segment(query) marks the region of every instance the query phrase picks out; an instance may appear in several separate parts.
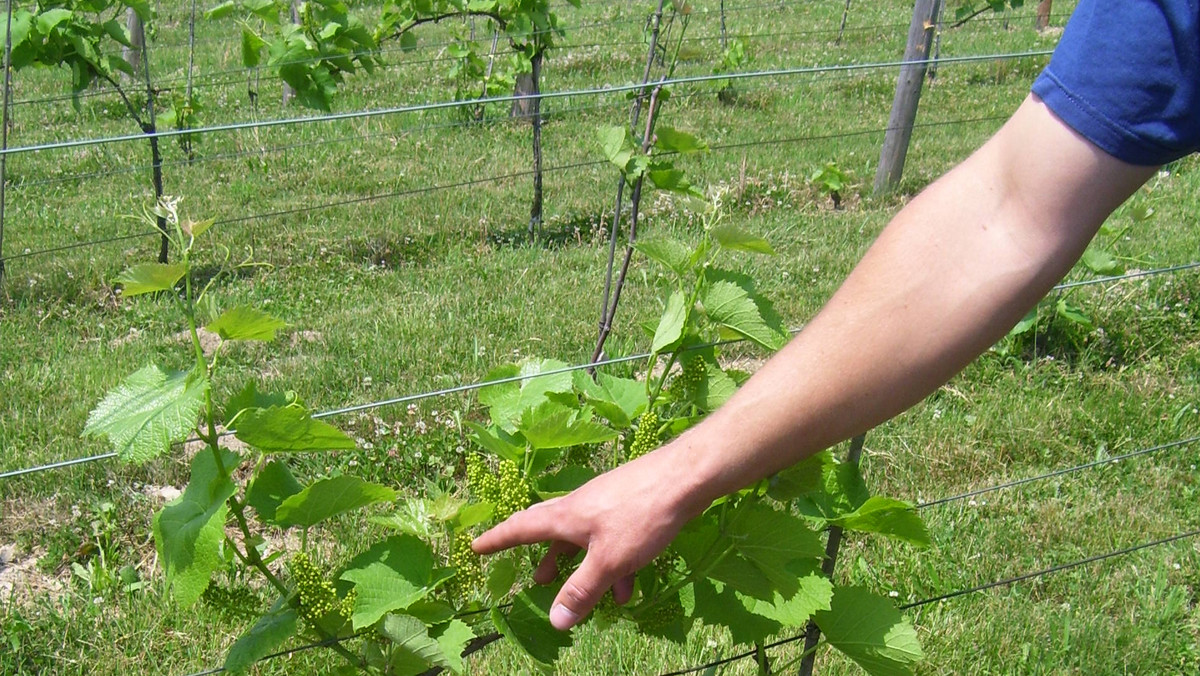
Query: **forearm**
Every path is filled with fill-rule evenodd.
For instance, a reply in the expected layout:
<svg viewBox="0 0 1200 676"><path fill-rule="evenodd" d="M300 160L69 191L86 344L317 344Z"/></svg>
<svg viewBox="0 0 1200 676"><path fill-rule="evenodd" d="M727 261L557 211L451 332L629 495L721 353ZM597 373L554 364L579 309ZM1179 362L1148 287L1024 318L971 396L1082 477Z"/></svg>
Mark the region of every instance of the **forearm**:
<svg viewBox="0 0 1200 676"><path fill-rule="evenodd" d="M722 408L702 424L662 450L693 468L692 508L773 473L842 440L865 431L913 405L941 385L997 340L1073 265L1104 218L1153 171L1116 163L1073 135L1031 99L994 140L911 202L891 223L819 315ZM1044 160L1041 166L1025 161L1031 141L1065 146L1067 155ZM1058 194L1030 201L1030 195L1043 195L1051 186Z"/></svg>

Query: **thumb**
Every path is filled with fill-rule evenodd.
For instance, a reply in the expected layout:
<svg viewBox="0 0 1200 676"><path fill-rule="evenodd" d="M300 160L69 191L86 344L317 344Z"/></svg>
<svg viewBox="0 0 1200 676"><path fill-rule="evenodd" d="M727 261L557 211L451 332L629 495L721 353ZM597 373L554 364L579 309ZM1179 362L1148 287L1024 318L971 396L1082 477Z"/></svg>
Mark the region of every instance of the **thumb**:
<svg viewBox="0 0 1200 676"><path fill-rule="evenodd" d="M594 607L613 584L616 576L611 574L599 562L599 557L590 551L574 573L566 580L555 599L549 614L551 623L557 630L567 630L579 623Z"/></svg>

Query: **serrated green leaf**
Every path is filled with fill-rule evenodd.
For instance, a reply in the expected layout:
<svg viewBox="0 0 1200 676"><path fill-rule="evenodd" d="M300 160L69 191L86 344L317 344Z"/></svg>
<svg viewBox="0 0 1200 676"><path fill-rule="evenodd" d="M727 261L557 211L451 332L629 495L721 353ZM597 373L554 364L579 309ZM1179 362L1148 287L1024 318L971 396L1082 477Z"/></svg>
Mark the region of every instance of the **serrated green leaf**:
<svg viewBox="0 0 1200 676"><path fill-rule="evenodd" d="M414 50L417 48L418 40L417 35L410 30L408 30L401 33L399 40L400 49L404 52L409 52Z"/></svg>
<svg viewBox="0 0 1200 676"><path fill-rule="evenodd" d="M267 313L243 306L238 306L224 312L221 316L206 327L210 331L216 333L224 340L274 341L276 335L276 331L287 326L285 322Z"/></svg>
<svg viewBox="0 0 1200 676"><path fill-rule="evenodd" d="M38 33L44 36L48 35L54 28L60 24L69 20L73 14L71 10L60 8L53 8L40 13L37 17L36 22Z"/></svg>
<svg viewBox="0 0 1200 676"><path fill-rule="evenodd" d="M851 515L869 499L870 495L857 464L845 462L835 462L830 454L823 467L822 485L819 490L801 496L793 501L798 513L808 517L829 522Z"/></svg>
<svg viewBox="0 0 1200 676"><path fill-rule="evenodd" d="M498 608L492 608L491 617L498 631L534 660L546 666L552 665L558 658L561 649L573 645L571 632L560 632L551 625L549 619L549 610L557 592L550 587L536 586L525 589L514 597L511 608L507 615Z"/></svg>
<svg viewBox="0 0 1200 676"><path fill-rule="evenodd" d="M539 496L544 500L573 491L597 476L596 471L588 467L576 465L566 465L553 474L542 475L538 480L537 489Z"/></svg>
<svg viewBox="0 0 1200 676"><path fill-rule="evenodd" d="M762 301L741 286L731 281L719 280L709 286L703 294L701 301L706 313L711 321L734 331L760 345L773 350L781 348L786 341L787 335L780 327L772 325L766 313L761 309Z"/></svg>
<svg viewBox="0 0 1200 676"><path fill-rule="evenodd" d="M234 0L228 0L208 9L204 13L204 17L211 20L220 19L230 15L234 12L236 5Z"/></svg>
<svg viewBox="0 0 1200 676"><path fill-rule="evenodd" d="M518 439L498 427L485 427L472 421L465 421L464 425L473 431L466 436L478 445L502 459L509 460L518 464L522 464L525 451L524 441Z"/></svg>
<svg viewBox="0 0 1200 676"><path fill-rule="evenodd" d="M685 173L667 164L656 163L656 165L649 168L646 175L654 186L658 189L703 199L704 194L690 182Z"/></svg>
<svg viewBox="0 0 1200 676"><path fill-rule="evenodd" d="M692 134L676 130L670 127L659 125L655 130L655 146L661 150L683 154L707 151L709 146Z"/></svg>
<svg viewBox="0 0 1200 676"><path fill-rule="evenodd" d="M242 441L264 452L295 452L333 450L352 450L356 448L356 442L343 432L330 424L312 418L307 410L297 405L245 409L237 418L235 436Z"/></svg>
<svg viewBox="0 0 1200 676"><path fill-rule="evenodd" d="M379 631L392 642L392 650L389 658L390 666L387 672L399 676L415 676L434 666L445 667L449 666L440 644L429 635L426 625L415 617L398 614L389 614L384 618Z"/></svg>
<svg viewBox="0 0 1200 676"><path fill-rule="evenodd" d="M225 563L220 552L227 512L226 500L235 493L236 488L229 476L240 460L237 454L226 449L220 451L223 468L219 467L212 452L205 448L192 459L190 481L181 496L164 507L153 519L153 531L160 560L173 596L181 606L188 607L198 600L208 586L213 572Z"/></svg>
<svg viewBox="0 0 1200 676"><path fill-rule="evenodd" d="M639 239L635 244L635 249L681 276L687 275L691 267L691 258L692 252L686 245L673 239L659 237L645 240Z"/></svg>
<svg viewBox="0 0 1200 676"><path fill-rule="evenodd" d="M224 670L237 674L245 672L256 662L279 647L282 643L296 634L298 614L295 610L278 602L272 610L258 619L256 623L234 643L227 654L224 664Z"/></svg>
<svg viewBox="0 0 1200 676"><path fill-rule="evenodd" d="M556 360L527 360L518 365L509 364L492 370L484 380L493 380L521 376L523 380L484 387L479 392L480 403L489 407L489 414L494 422L510 434L516 431L516 424L526 409L541 405L550 393L573 393L573 379L571 373L563 372L546 375L539 374L566 368L566 364Z"/></svg>
<svg viewBox="0 0 1200 676"><path fill-rule="evenodd" d="M373 624L387 613L404 610L424 597L453 574L451 569L433 569L433 553L427 544L409 534L387 538L353 559L341 575L340 579L353 583L357 592L351 620L355 629Z"/></svg>
<svg viewBox="0 0 1200 676"><path fill-rule="evenodd" d="M912 667L923 659L923 653L915 631L912 626L889 601L865 589L854 587L841 587L834 590L830 610L816 613L815 620L829 643L852 659L873 676L908 676L912 674Z"/></svg>
<svg viewBox="0 0 1200 676"><path fill-rule="evenodd" d="M648 404L644 384L636 380L612 376L602 372L596 374L596 381L582 371L576 371L574 375L575 387L583 394L585 401L617 428L628 428L632 420L642 413Z"/></svg>
<svg viewBox="0 0 1200 676"><path fill-rule="evenodd" d="M106 34L121 45L127 47L133 47L130 34L125 24L116 18L103 23L103 28Z"/></svg>
<svg viewBox="0 0 1200 676"><path fill-rule="evenodd" d="M1039 314L1039 307L1035 306L1006 334L1010 336L1015 336L1023 334L1033 329L1037 322Z"/></svg>
<svg viewBox="0 0 1200 676"><path fill-rule="evenodd" d="M440 646L448 667L453 673L461 673L463 669L463 653L467 645L475 636L473 630L464 622L456 618L446 623L430 628L429 635L437 641Z"/></svg>
<svg viewBox="0 0 1200 676"><path fill-rule="evenodd" d="M172 264L152 263L143 263L127 269L117 276L115 282L122 284L122 296L127 297L148 293L172 290L186 272L186 266L181 263Z"/></svg>
<svg viewBox="0 0 1200 676"><path fill-rule="evenodd" d="M172 443L182 441L194 428L209 386L208 380L202 375L189 372L164 372L154 365L149 365L132 374L107 394L91 412L82 434L86 437L107 436L118 457L127 462L142 463L168 451Z"/></svg>
<svg viewBox="0 0 1200 676"><path fill-rule="evenodd" d="M463 507L456 516L457 529L466 529L487 521L491 518L495 510L495 505L486 502L470 504Z"/></svg>
<svg viewBox="0 0 1200 676"><path fill-rule="evenodd" d="M150 21L155 16L150 4L149 0L120 0L121 4L133 10L138 17L145 23Z"/></svg>
<svg viewBox="0 0 1200 676"><path fill-rule="evenodd" d="M767 493L769 497L782 502L787 502L811 493L821 490L827 466L832 465L832 455L827 452L821 452L811 456L780 472L771 478Z"/></svg>
<svg viewBox="0 0 1200 676"><path fill-rule="evenodd" d="M272 460L257 473L246 494L246 504L254 508L260 519L266 522L273 522L276 518L277 509L283 501L302 491L303 487L294 477L285 463Z"/></svg>
<svg viewBox="0 0 1200 676"><path fill-rule="evenodd" d="M497 602L508 595L516 581L518 573L517 563L511 557L502 557L491 562L486 583L486 588L492 600Z"/></svg>
<svg viewBox="0 0 1200 676"><path fill-rule="evenodd" d="M241 50L243 65L247 68L255 68L261 63L261 49L267 45L266 41L253 30L247 26L243 25L241 32Z"/></svg>
<svg viewBox="0 0 1200 676"><path fill-rule="evenodd" d="M824 555L824 547L818 535L810 529L804 521L788 513L775 510L768 505L759 503L739 506L734 515L726 526L726 532L737 552L757 567L761 573L784 598L790 598L799 589L795 574L790 569L796 562L819 561Z"/></svg>
<svg viewBox="0 0 1200 676"><path fill-rule="evenodd" d="M1077 306L1070 303L1064 298L1059 298L1055 304L1055 312L1057 317L1061 318L1090 330L1093 325L1089 317Z"/></svg>
<svg viewBox="0 0 1200 676"><path fill-rule="evenodd" d="M536 408L526 409L517 428L533 449L560 449L579 445L600 443L617 438L619 433L608 426L580 417L578 411L564 407L554 401L549 401Z"/></svg>
<svg viewBox="0 0 1200 676"><path fill-rule="evenodd" d="M383 485L366 482L356 477L344 475L318 481L284 500L276 510L275 524L283 527L298 526L308 528L334 516L373 504L394 500L397 494L394 490Z"/></svg>
<svg viewBox="0 0 1200 676"><path fill-rule="evenodd" d="M682 337L688 314L687 299L683 293L675 290L669 298L665 310L661 316L652 341L651 351L657 354L675 347Z"/></svg>
<svg viewBox="0 0 1200 676"><path fill-rule="evenodd" d="M296 403L296 396L294 392L266 393L259 392L256 383L252 380L246 382L241 391L228 401L224 410L224 419L227 424L233 424L237 415L247 409L257 408L284 407Z"/></svg>
<svg viewBox="0 0 1200 676"><path fill-rule="evenodd" d="M773 600L769 601L742 596L742 603L753 612L776 621L786 627L795 628L804 627L815 612L829 609L833 591L833 586L829 579L818 571L798 577L798 590L791 597L786 599L776 591Z"/></svg>
<svg viewBox="0 0 1200 676"><path fill-rule="evenodd" d="M1081 258L1081 262L1090 270L1095 274L1104 275L1116 275L1124 272L1124 268L1114 255L1106 251L1094 248L1087 248Z"/></svg>
<svg viewBox="0 0 1200 676"><path fill-rule="evenodd" d="M728 224L722 224L712 228L709 232L721 246L726 248L754 253L769 255L775 255L776 253L767 240L744 230L736 226Z"/></svg>
<svg viewBox="0 0 1200 676"><path fill-rule="evenodd" d="M781 624L748 608L730 587L724 587L719 590L708 580L700 580L695 583L695 615L710 625L727 627L730 632L730 638L734 644L749 644L759 642L776 633L782 628Z"/></svg>
<svg viewBox="0 0 1200 676"><path fill-rule="evenodd" d="M705 359L705 379L695 388L696 394L693 401L700 409L710 412L714 411L721 406L737 391L738 385L715 361Z"/></svg>
<svg viewBox="0 0 1200 676"><path fill-rule="evenodd" d="M848 530L878 533L921 547L928 547L931 543L930 535L924 523L911 504L900 500L879 496L872 496L852 513L833 522Z"/></svg>
<svg viewBox="0 0 1200 676"><path fill-rule="evenodd" d="M599 132L601 146L606 158L610 162L624 171L633 155L634 150L631 144L627 141L628 135L626 128L618 126L602 128Z"/></svg>

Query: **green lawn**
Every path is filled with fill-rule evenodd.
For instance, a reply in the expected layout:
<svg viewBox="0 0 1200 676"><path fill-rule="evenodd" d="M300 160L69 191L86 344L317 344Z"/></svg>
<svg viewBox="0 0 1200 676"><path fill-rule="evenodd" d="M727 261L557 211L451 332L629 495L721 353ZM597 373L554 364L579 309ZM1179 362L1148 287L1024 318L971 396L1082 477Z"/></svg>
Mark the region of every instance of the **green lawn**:
<svg viewBox="0 0 1200 676"><path fill-rule="evenodd" d="M494 105L485 124L468 123L452 110L404 113L204 134L191 164L175 142L164 143L166 187L189 217L218 219L214 235L237 261L249 257L263 264L219 285L220 303L261 306L290 323L276 345L231 349L215 391L223 398L251 377L274 389L290 389L319 411L479 381L495 365L533 355L584 364L595 342L617 173L602 161L597 129L627 122L630 104L622 93L549 99L544 134L547 244L525 241L531 186L530 167L529 130ZM675 86L661 122L694 133L714 149L678 162L710 196L721 194L727 219L772 241L777 258L735 257L793 327L812 316L899 206L980 144L1021 101L1046 57L941 65L925 93L901 189L878 199L869 194L896 77L890 68L746 79L732 106L718 101L719 82ZM922 404L867 435L863 469L874 492L923 502L1200 435L1200 279L1194 270L1072 289L1061 296L1088 315L1092 327L1042 321L1036 336L988 353ZM0 472L108 451L103 442L79 437L89 411L110 387L148 361L183 368L190 358L171 304L162 298L119 299L111 281L126 266L154 258L155 237L85 245L145 230L129 218L149 200L149 150L139 140L9 156L3 244L8 266L0 291ZM182 610L165 596L148 528L161 486L180 486L187 469L181 456L135 467L107 461L0 481L0 546L13 545L0 608L0 673L187 674L217 665L248 621L202 604ZM1189 673L1200 665L1200 544L1191 539L910 611L928 656L918 673ZM1184 532L1200 525L1196 444L921 510L935 542L925 550L859 537L846 541L835 576L910 602ZM333 421L361 441L359 451L306 457L296 467L309 478L344 471L416 493L460 479L466 441L460 421L482 416L473 393L337 416ZM753 71L899 59L912 7L906 2L853 3L844 37L836 43L844 2L759 2L729 3L728 32L746 41ZM1114 236L1101 242L1131 271L1200 259L1200 162L1188 157L1157 176L1109 221ZM546 60L544 92L634 83L645 64L645 2L563 8L567 35ZM66 72L22 71L14 81L12 147L137 133L111 93L69 101ZM314 112L279 104L279 81L243 73L234 23L202 21L197 25L196 80L206 126L311 116ZM743 651L718 629L699 630L682 646L642 637L622 625L611 632L581 631L560 672L658 674ZM453 92L443 41L456 26L429 26L414 52L389 51L382 73L349 77L335 104L335 113L444 101ZM1005 21L989 14L941 35L940 54L947 57L1048 50L1057 36L1036 34L1027 10ZM657 319L665 287L656 266L635 256L608 354L638 354L650 346L641 324ZM150 58L155 81L180 87L187 64L186 3L164 2ZM708 75L720 57L717 1L696 2L679 75ZM702 204L648 194L643 227L688 241L696 238ZM346 517L318 530L322 555L333 564L365 549L366 518ZM470 673L531 673L533 664L498 643L475 656ZM257 673L324 673L338 664L333 654L311 651L265 664ZM808 177L829 161L853 177L839 209ZM848 660L822 647L818 673L862 673ZM725 354L753 365L765 354L737 345ZM800 650L792 645L770 653L773 664L787 664ZM198 255L210 270L223 253L211 246ZM754 673L749 659L720 673ZM1081 266L1070 279L1095 277Z"/></svg>

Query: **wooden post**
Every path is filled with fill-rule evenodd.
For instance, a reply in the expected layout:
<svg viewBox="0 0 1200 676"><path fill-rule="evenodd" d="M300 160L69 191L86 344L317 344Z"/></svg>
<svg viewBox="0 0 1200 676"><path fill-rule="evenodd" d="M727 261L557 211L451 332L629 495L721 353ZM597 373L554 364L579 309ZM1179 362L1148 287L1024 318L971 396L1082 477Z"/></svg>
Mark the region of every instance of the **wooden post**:
<svg viewBox="0 0 1200 676"><path fill-rule="evenodd" d="M802 676L812 676L815 660L815 651L820 635L820 630L814 621L810 620L806 628L805 642L803 656L798 674ZM839 526L832 526L829 530L825 557L822 564L822 570L826 577L832 578L838 555L843 534L843 529ZM852 438L846 462L858 466L865 439L865 434Z"/></svg>
<svg viewBox="0 0 1200 676"><path fill-rule="evenodd" d="M894 187L901 179L927 67L927 62L941 7L941 0L916 0L903 61L912 62L902 66L898 77L896 90L874 183L873 194L879 195Z"/></svg>
<svg viewBox="0 0 1200 676"><path fill-rule="evenodd" d="M295 97L296 93L293 87L284 81L282 92L282 102L285 106ZM300 24L299 7L300 0L291 0L290 5L290 17L293 24Z"/></svg>
<svg viewBox="0 0 1200 676"><path fill-rule="evenodd" d="M130 7L127 11L126 26L130 36L132 47L122 47L122 58L128 63L135 73L139 72L143 64L142 53L145 43L144 26L140 16Z"/></svg>
<svg viewBox="0 0 1200 676"><path fill-rule="evenodd" d="M1040 0L1036 10L1035 29L1039 32L1043 31L1049 27L1050 19L1052 8L1052 0Z"/></svg>

